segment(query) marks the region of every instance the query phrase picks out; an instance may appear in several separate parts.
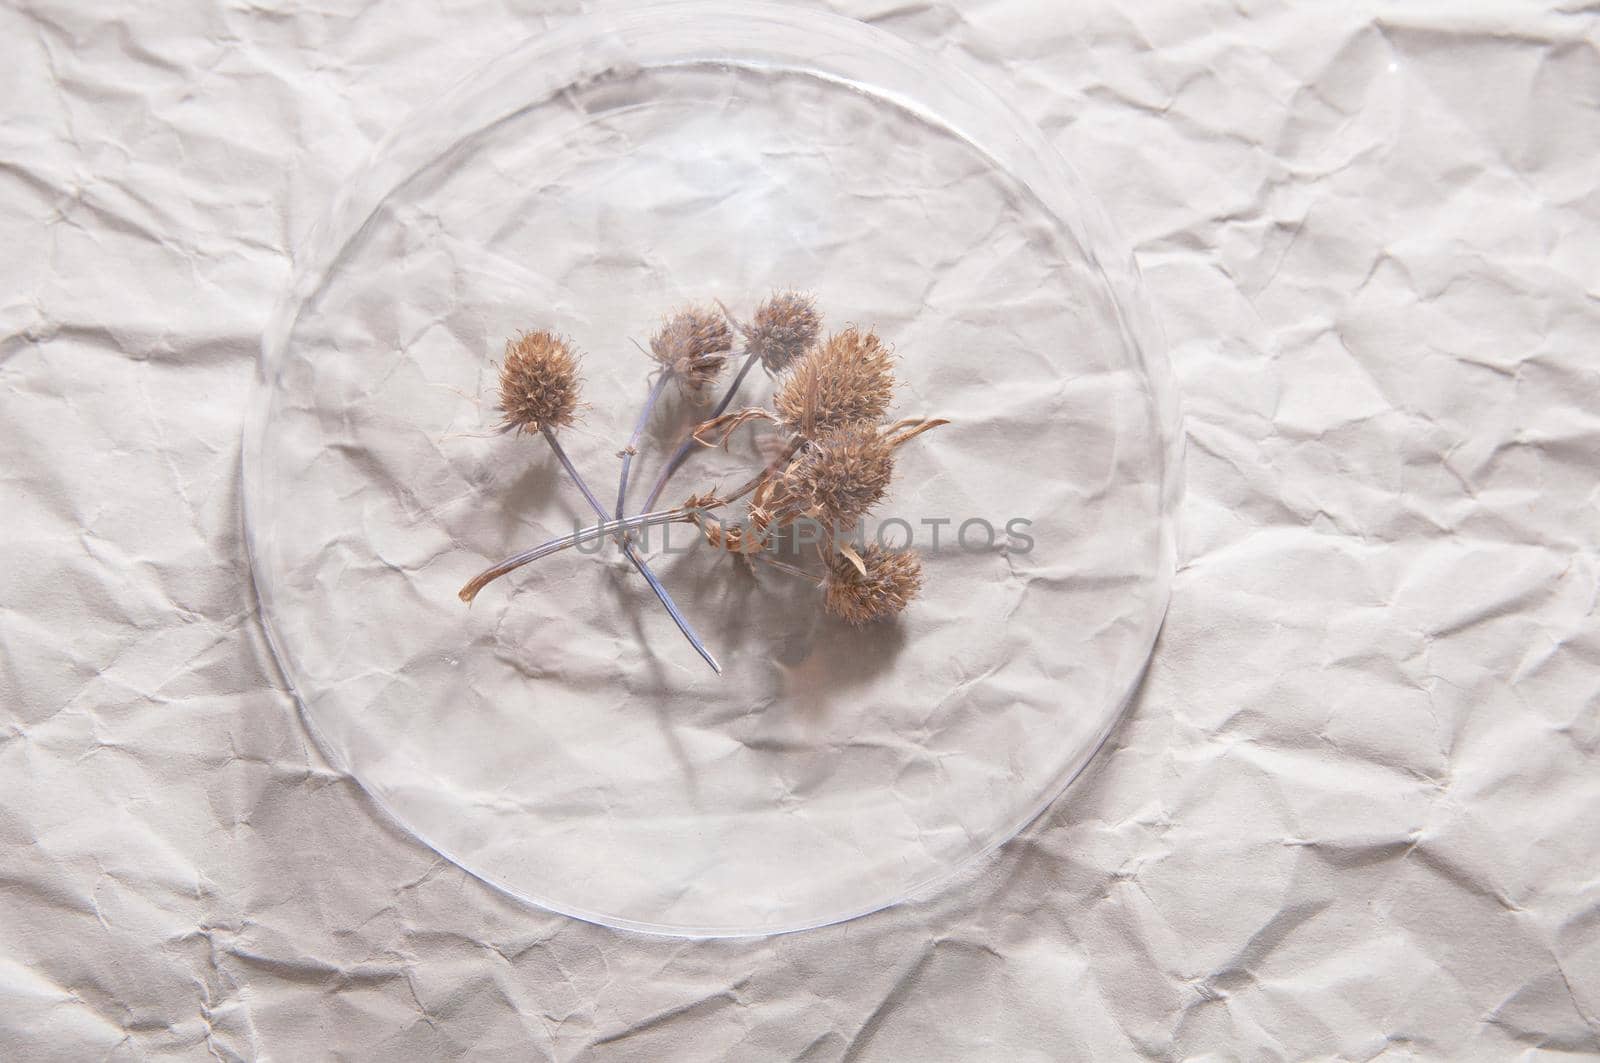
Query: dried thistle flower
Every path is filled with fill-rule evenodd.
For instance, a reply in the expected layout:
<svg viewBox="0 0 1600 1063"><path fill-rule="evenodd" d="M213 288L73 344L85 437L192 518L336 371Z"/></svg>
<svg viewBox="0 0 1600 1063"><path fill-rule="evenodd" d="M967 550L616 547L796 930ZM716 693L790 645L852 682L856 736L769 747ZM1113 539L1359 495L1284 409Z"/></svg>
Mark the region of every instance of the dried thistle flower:
<svg viewBox="0 0 1600 1063"><path fill-rule="evenodd" d="M732 331L721 313L701 307L691 306L679 311L666 319L650 342L650 355L667 371L675 376L681 389L688 395L699 395L722 372L732 345Z"/></svg>
<svg viewBox="0 0 1600 1063"><path fill-rule="evenodd" d="M827 429L810 442L784 471L779 485L784 497L779 513L784 517L806 516L817 520L826 528L852 526L885 496L894 471L894 444L869 423Z"/></svg>
<svg viewBox="0 0 1600 1063"><path fill-rule="evenodd" d="M792 431L810 440L827 430L853 424L878 422L888 408L894 385L891 354L874 332L851 327L835 334L794 362L773 400L779 422Z"/></svg>
<svg viewBox="0 0 1600 1063"><path fill-rule="evenodd" d="M569 342L549 331L523 332L507 341L504 359L500 367L500 407L504 414L501 424L503 430L538 431L569 426L574 422L580 388L577 360Z"/></svg>
<svg viewBox="0 0 1600 1063"><path fill-rule="evenodd" d="M758 357L769 372L780 372L812 346L820 334L822 316L816 307L814 296L797 291L789 290L776 293L758 308L751 323L740 325L746 350L751 356Z"/></svg>
<svg viewBox="0 0 1600 1063"><path fill-rule="evenodd" d="M888 618L901 613L922 587L922 566L918 555L911 551L892 551L874 542L859 553L865 573L858 570L852 560L842 554L830 555L823 587L825 608L831 614L855 626Z"/></svg>
<svg viewBox="0 0 1600 1063"><path fill-rule="evenodd" d="M508 557L475 576L458 593L468 603L490 582L543 557L595 539L614 537L694 647L714 670L721 670L634 545L631 534L649 527L692 522L710 544L750 565L760 562L802 579L817 580L814 567L801 567L773 556L786 531L802 518L814 519L833 532L818 551L825 610L856 626L898 615L921 590L923 566L915 552L895 552L873 544L858 551L837 535L840 528L853 526L888 493L897 448L947 421L923 417L885 422L894 387L892 354L873 331L849 327L817 344L821 319L809 294L780 290L761 305L752 325L691 306L664 319L647 352L663 368L651 387L627 445L618 452L622 461L614 518L589 488L559 443L555 430L574 421L579 386L576 359L568 342L547 332L526 333L510 341L500 379L505 426L542 434L601 522ZM662 467L642 511L626 517L629 470L651 413L669 378L692 394L703 391L725 366L736 328L747 344L739 369L710 415L692 428ZM759 419L780 426L760 469L741 486L700 491L675 508L656 511L654 505L669 478L694 445L722 445L740 426ZM729 413L727 409L755 362L785 372L771 407L755 406ZM716 512L745 498L749 521L735 524Z"/></svg>

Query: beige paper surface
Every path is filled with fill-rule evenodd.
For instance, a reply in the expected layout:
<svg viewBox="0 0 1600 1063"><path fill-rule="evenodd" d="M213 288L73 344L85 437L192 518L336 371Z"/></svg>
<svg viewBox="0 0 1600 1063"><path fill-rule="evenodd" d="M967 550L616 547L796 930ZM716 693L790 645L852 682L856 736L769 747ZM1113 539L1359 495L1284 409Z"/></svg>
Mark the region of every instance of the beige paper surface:
<svg viewBox="0 0 1600 1063"><path fill-rule="evenodd" d="M409 839L312 748L260 634L240 536L238 441L261 326L307 228L380 136L487 56L574 13L552 5L31 5L0 12L6 106L0 114L0 543L0 1054L8 1058L740 1059L1483 1058L1600 1050L1600 733L1595 606L1600 233L1597 18L1574 6L1087 6L982 0L968 4L840 6L974 68L1042 125L1132 240L1170 340L1189 433L1182 560L1169 619L1142 695L1098 762L1026 835L930 899L826 930L758 941L689 942L623 934L517 906Z"/></svg>

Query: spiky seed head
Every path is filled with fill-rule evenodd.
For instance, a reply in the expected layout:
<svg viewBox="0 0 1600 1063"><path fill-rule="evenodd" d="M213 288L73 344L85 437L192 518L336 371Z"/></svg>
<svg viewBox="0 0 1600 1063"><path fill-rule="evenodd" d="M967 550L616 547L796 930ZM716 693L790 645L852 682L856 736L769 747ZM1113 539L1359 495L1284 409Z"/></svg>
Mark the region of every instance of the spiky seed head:
<svg viewBox="0 0 1600 1063"><path fill-rule="evenodd" d="M824 606L829 613L856 626L892 617L902 612L922 588L923 574L920 558L914 551L892 551L874 542L858 552L866 571L863 575L848 557L835 553L828 558L828 570L824 582Z"/></svg>
<svg viewBox="0 0 1600 1063"><path fill-rule="evenodd" d="M853 424L878 423L889 406L893 389L892 354L874 332L849 326L795 360L773 400L781 424L809 440L829 430Z"/></svg>
<svg viewBox="0 0 1600 1063"><path fill-rule="evenodd" d="M746 351L759 357L768 372L777 373L784 369L813 345L820 334L822 316L816 307L814 297L806 293L789 290L776 293L759 307L750 323L741 326Z"/></svg>
<svg viewBox="0 0 1600 1063"><path fill-rule="evenodd" d="M807 517L816 520L829 529L852 526L884 497L894 472L893 444L885 440L873 424L859 424L827 429L809 442L784 472L780 484L782 498L781 513L784 518Z"/></svg>
<svg viewBox="0 0 1600 1063"><path fill-rule="evenodd" d="M723 369L732 346L732 331L724 317L715 310L691 305L664 319L660 328L650 342L650 354L665 370L674 374L682 390L688 395L699 395L713 382Z"/></svg>
<svg viewBox="0 0 1600 1063"><path fill-rule="evenodd" d="M500 367L500 407L503 413L502 428L528 432L565 427L574 423L580 392L577 358L569 342L553 333L541 330L521 333L507 341L504 359Z"/></svg>

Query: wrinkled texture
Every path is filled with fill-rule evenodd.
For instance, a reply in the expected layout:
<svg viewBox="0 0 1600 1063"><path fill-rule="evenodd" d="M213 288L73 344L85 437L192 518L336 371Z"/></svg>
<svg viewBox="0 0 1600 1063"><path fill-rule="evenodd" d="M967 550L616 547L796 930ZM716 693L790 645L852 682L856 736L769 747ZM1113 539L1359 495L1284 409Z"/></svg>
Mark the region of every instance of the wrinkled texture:
<svg viewBox="0 0 1600 1063"><path fill-rule="evenodd" d="M576 10L558 4L157 6L29 4L0 9L7 107L0 128L0 369L5 565L0 568L0 876L0 1042L9 1058L474 1058L631 1059L1490 1058L1600 1050L1600 796L1595 557L1600 247L1597 17L1579 4L1231 5L858 2L838 5L975 68L1046 129L1135 242L1184 393L1188 438L1185 549L1167 625L1140 698L1098 761L1031 830L931 899L825 930L756 941L687 942L622 934L514 905L409 839L311 747L262 638L242 553L237 440L261 326L304 232L380 135L479 61Z"/></svg>

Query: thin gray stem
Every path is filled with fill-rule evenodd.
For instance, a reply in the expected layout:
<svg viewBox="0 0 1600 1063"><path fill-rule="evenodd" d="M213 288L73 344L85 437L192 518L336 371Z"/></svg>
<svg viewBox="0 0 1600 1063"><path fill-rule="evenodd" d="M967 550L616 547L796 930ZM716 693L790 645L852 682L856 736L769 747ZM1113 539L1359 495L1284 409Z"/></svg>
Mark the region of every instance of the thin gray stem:
<svg viewBox="0 0 1600 1063"><path fill-rule="evenodd" d="M649 512L625 518L608 520L549 541L510 557L485 570L462 588L458 597L470 604L483 587L511 571L555 553L600 538L630 532L646 527L676 523L700 523L708 511L725 506L743 497L759 486L766 472L749 481L732 493L706 499L696 506ZM789 448L791 455L801 442L797 439Z"/></svg>
<svg viewBox="0 0 1600 1063"><path fill-rule="evenodd" d="M721 666L683 616L669 594L645 561L626 538L619 536L619 541L625 555L644 578L685 637L716 674L721 674ZM552 431L547 427L541 431L552 450L570 477L588 501L601 521L607 520L607 512L573 465Z"/></svg>
<svg viewBox="0 0 1600 1063"><path fill-rule="evenodd" d="M630 468L644 429L655 407L669 378L673 375L671 369L663 369L649 393L626 446L622 453L622 460L615 516L620 519L624 515Z"/></svg>
<svg viewBox="0 0 1600 1063"><path fill-rule="evenodd" d="M469 604L485 586L511 571L555 553L602 537L646 527L681 522L692 522L695 518L691 510L675 509L637 515L619 520L609 520L551 540L507 558L485 570L463 587L458 595Z"/></svg>
<svg viewBox="0 0 1600 1063"><path fill-rule="evenodd" d="M643 508L647 511L653 507L663 492L669 479L682 464L695 444L691 430L662 468L647 498ZM747 355L744 362L717 405L705 420L712 420L722 415L731 404L742 383L760 357L753 352Z"/></svg>

